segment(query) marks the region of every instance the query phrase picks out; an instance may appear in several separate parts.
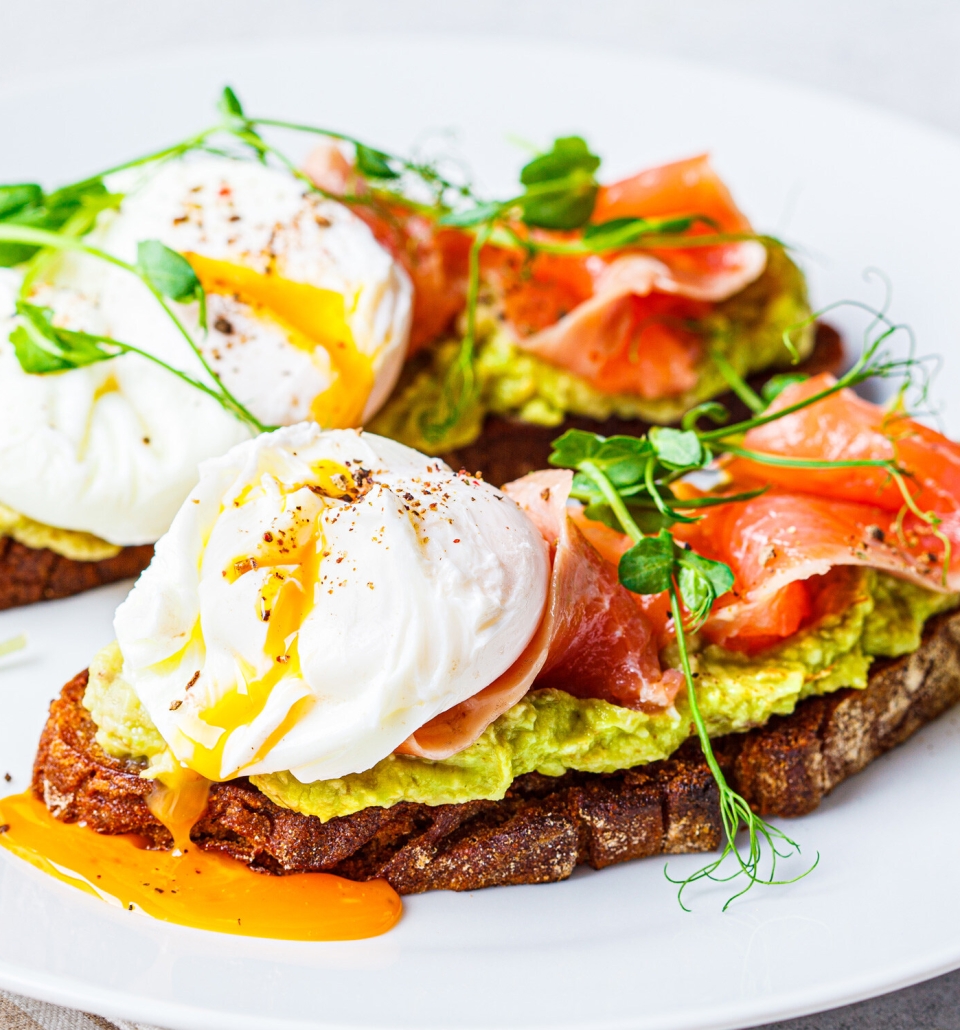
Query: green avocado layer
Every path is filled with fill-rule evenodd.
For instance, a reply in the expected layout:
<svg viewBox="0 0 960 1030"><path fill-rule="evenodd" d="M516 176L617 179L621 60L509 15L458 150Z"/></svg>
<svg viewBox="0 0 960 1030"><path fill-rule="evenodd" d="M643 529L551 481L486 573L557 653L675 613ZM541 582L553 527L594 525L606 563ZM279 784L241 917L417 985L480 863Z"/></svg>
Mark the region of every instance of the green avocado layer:
<svg viewBox="0 0 960 1030"><path fill-rule="evenodd" d="M478 342L475 366L478 398L440 440L424 437L423 420L439 410L448 370L460 349L460 340L448 340L408 363L401 381L390 400L366 428L428 453L438 453L468 444L480 435L484 417L492 413L546 426L558 426L568 414L604 421L613 416L665 424L676 420L691 407L730 389L709 356L700 364L697 387L681 395L656 399L602 393L579 377L523 351L487 305L478 308ZM789 363L790 357L783 343L783 331L809 317L804 276L781 247L769 247L766 270L753 284L717 306L696 328L708 344L721 352L741 376ZM794 334L794 342L802 358L808 355L813 346L813 329Z"/></svg>
<svg viewBox="0 0 960 1030"><path fill-rule="evenodd" d="M442 762L391 754L368 771L305 785L286 772L251 777L252 782L278 805L327 820L374 806L387 807L404 800L436 805L502 797L515 777L535 770L556 777L569 768L602 774L666 758L694 731L684 693L673 710L651 714L625 709L601 700L583 700L556 690L534 690L493 723L472 746ZM766 722L773 714L790 714L801 699L846 687L863 688L874 656L897 656L917 650L926 618L960 604L960 596L938 594L882 573L866 571L858 598L844 613L831 616L780 645L751 657L714 646L696 647L694 662L700 705L712 736L745 731ZM122 657L115 643L94 658L84 702L98 726L97 741L110 755L148 758L152 768L162 768L171 760L163 741L133 691L121 677Z"/></svg>

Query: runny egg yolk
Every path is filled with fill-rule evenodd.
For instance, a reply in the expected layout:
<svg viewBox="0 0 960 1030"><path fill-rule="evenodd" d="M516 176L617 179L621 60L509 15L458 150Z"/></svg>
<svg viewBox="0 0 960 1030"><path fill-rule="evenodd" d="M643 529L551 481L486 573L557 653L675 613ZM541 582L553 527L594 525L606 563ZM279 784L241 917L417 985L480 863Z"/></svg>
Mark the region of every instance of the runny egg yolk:
<svg viewBox="0 0 960 1030"><path fill-rule="evenodd" d="M212 748L197 741L188 766L207 780L230 778L236 771L223 768L223 753L230 734L239 727L249 725L263 712L274 688L283 677L301 675L297 634L312 605L323 552L322 529L317 518L312 525L265 533L254 554L239 556L222 571L229 583L257 569L270 569L258 594L257 617L268 624L264 651L272 663L266 674L259 676L237 655L237 666L244 680L199 714L203 722L222 731ZM337 462L323 460L313 466L314 478L309 488L328 497L340 498L354 495L358 487L351 471ZM268 735L251 761L259 761L302 718L313 704L312 697L304 697L294 703L278 726ZM289 494L302 487L298 485L285 490Z"/></svg>
<svg viewBox="0 0 960 1030"><path fill-rule="evenodd" d="M147 850L143 841L129 835L107 836L81 825L59 822L30 792L0 799L0 846L52 876L125 910L138 910L159 919L200 929L275 939L325 941L369 938L386 932L399 920L403 906L396 892L384 880L356 883L328 873L301 873L276 877L255 872L236 860L217 853L204 851L192 843L176 852Z"/></svg>
<svg viewBox="0 0 960 1030"><path fill-rule="evenodd" d="M311 418L324 428L349 428L361 425L364 408L374 385L373 359L358 349L347 321L344 298L340 293L268 274L262 274L245 267L187 252L186 256L207 293L233 296L279 324L291 344L312 355L318 345L326 351L335 377L331 385L315 397L311 404Z"/></svg>

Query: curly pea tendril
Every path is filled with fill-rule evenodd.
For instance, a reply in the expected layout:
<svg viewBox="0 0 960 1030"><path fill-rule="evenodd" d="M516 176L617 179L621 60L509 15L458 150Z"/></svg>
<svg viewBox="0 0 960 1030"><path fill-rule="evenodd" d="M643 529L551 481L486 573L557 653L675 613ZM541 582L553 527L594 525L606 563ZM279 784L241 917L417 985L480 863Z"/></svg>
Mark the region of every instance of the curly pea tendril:
<svg viewBox="0 0 960 1030"><path fill-rule="evenodd" d="M601 162L580 136L561 137L521 168L521 191L504 201L479 200L467 181L453 182L433 162L397 156L331 129L247 115L232 88L225 87L218 106L220 121L198 134L50 193L33 184L0 186L0 268L27 263L17 304L18 322L10 337L23 370L32 374L51 374L134 352L210 396L257 432L269 431L222 383L172 305L197 304L199 329L206 333L206 299L201 282L184 257L155 240L140 241L134 265L84 242L101 212L118 207L124 196L109 193L103 180L111 174L200 152L252 159L284 167L310 191L344 202L368 206L395 224L398 209L471 233L464 336L446 377L440 403L420 426L429 440L440 442L476 398L475 358L481 251L488 244L521 249L530 260L539 253L581 255L633 249L708 246L754 238L769 246L785 246L773 237L742 233L686 234L697 223L717 231L714 221L698 213L669 218L624 218L590 224L599 187L595 174ZM931 360L915 358L911 330L888 320L886 309L846 300L821 310L783 333L784 348L798 361L793 338L828 311L843 305L871 314L860 357L836 383L796 403L769 411L770 401L803 376L797 372L773 376L757 394L717 349L709 354L719 372L752 416L729 426L730 411L714 400L699 405L685 415L679 428L654 427L645 436L602 436L573 429L555 440L549 463L575 470L572 496L586 504L585 514L625 533L634 543L619 562L619 582L637 594L668 593L690 712L705 759L717 784L724 843L720 856L686 878L674 880L682 908L686 889L699 881L743 882L723 908L755 886L791 883L811 873L820 857L795 878L777 879L777 861L801 851L797 842L758 816L728 782L716 758L698 700L686 639L708 619L716 601L734 587L732 569L677 543L669 532L672 525L698 521L700 509L746 501L763 493L766 487L733 495L679 499L671 486L688 474L705 470L724 454L763 464L813 470L876 468L898 487L904 502L895 524L902 540L904 517L913 513L942 544L944 585L952 552L937 513L920 509L910 489L911 474L898 463L893 435L891 460L816 461L762 453L743 447L744 434L874 378L903 380L891 418L901 417L908 389L926 403ZM118 267L143 282L201 363L206 378L191 376L142 349L114 338L67 330L54 325L53 311L30 303L31 290L57 253L78 252ZM319 136L353 146L360 185L351 193L332 194L308 178L284 152L261 135L265 128ZM908 334L908 356L897 358L884 347L897 332ZM584 230L578 239L538 239L535 229ZM0 652L16 647L7 640ZM716 428L699 428L704 419Z"/></svg>

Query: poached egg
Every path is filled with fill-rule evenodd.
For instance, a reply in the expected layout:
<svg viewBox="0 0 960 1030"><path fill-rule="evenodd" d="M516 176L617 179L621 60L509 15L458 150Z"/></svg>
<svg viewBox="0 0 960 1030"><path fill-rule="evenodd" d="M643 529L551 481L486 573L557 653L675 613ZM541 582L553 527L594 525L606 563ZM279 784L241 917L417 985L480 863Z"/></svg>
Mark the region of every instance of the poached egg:
<svg viewBox="0 0 960 1030"><path fill-rule="evenodd" d="M202 466L200 479L157 547L154 560L116 613L115 628L124 661L123 672L181 766L212 780L287 770L304 783L370 769L431 718L482 690L510 668L536 633L547 597L550 563L546 545L530 517L498 490L391 440L352 430L326 431L307 423L265 434Z"/></svg>
<svg viewBox="0 0 960 1030"><path fill-rule="evenodd" d="M377 242L366 225L344 206L313 193L293 174L251 162L203 155L116 174L107 187L124 195L118 211L103 213L86 242L133 265L140 240L156 239L188 258L207 292L208 329L199 325L199 305L170 305L225 387L264 424L281 425L312 418L325 427L359 426L380 407L396 381L407 348L413 289L405 272ZM149 360L133 354L53 375L30 375L22 371L9 341L22 274L12 270L0 278L0 503L49 526L88 532L118 546L153 542L165 531L196 478L199 463L250 437L252 431L212 399ZM29 301L53 310L57 325L131 343L197 379L210 382L198 357L144 284L135 275L88 255L64 256L30 288Z"/></svg>

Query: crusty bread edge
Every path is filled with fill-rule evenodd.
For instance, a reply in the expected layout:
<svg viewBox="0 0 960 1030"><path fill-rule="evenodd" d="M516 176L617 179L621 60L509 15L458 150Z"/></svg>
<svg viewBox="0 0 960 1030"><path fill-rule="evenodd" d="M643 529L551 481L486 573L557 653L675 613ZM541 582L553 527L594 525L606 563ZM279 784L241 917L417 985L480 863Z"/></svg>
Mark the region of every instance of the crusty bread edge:
<svg viewBox="0 0 960 1030"><path fill-rule="evenodd" d="M153 547L149 545L124 548L112 557L96 561L83 561L71 559L46 548L31 548L7 536L0 536L0 610L71 596L102 585L139 575L149 563L153 554Z"/></svg>
<svg viewBox="0 0 960 1030"><path fill-rule="evenodd" d="M608 776L570 772L556 779L534 773L517 779L505 799L432 807L404 802L389 809L374 808L325 823L276 806L244 779L214 786L207 811L193 829L198 846L228 854L256 868L273 874L325 869L354 879L387 878L401 894L436 889L470 890L487 886L554 881L567 877L580 862L598 868L639 857L714 850L722 840L717 788L695 740L690 740L671 759ZM902 658L877 662L865 690L848 689L802 702L791 716L773 717L764 727L715 740L716 754L733 785L764 815L798 816L814 810L828 792L960 701L960 610L930 619L919 651ZM72 680L52 706L34 769L34 789L59 819L81 820L104 833L135 832L155 847L170 847L170 835L151 815L145 801L152 785L139 777L139 765L105 756L92 738L96 728L82 704L86 673Z"/></svg>

